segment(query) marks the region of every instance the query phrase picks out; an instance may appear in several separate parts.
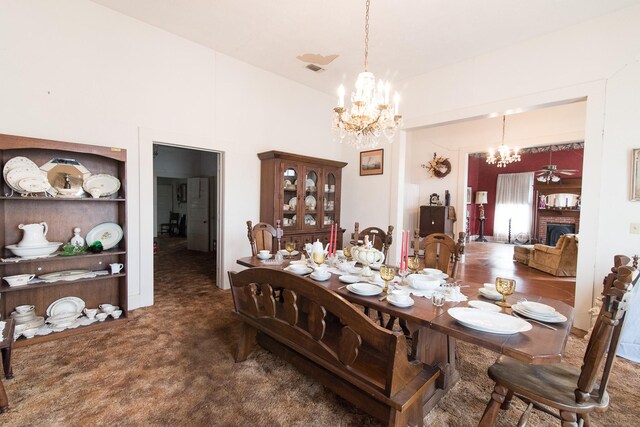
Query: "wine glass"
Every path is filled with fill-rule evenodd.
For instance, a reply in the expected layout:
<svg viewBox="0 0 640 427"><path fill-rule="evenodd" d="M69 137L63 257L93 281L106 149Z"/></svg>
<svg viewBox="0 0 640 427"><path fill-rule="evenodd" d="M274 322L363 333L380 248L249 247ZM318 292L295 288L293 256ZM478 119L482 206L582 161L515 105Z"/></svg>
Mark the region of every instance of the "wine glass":
<svg viewBox="0 0 640 427"><path fill-rule="evenodd" d="M409 257L407 260L407 266L412 273L416 273L420 266L420 260L418 256L414 256L416 257Z"/></svg>
<svg viewBox="0 0 640 427"><path fill-rule="evenodd" d="M496 291L502 295L502 301L496 302L496 304L502 307L506 307L507 308L512 305L506 302L506 297L514 293L515 289L516 282L512 279L502 278L498 277L495 282L496 286Z"/></svg>
<svg viewBox="0 0 640 427"><path fill-rule="evenodd" d="M389 282L393 280L395 277L396 270L395 267L386 265L381 265L379 273L380 273L380 277L384 280L385 284L384 292L388 292L389 288Z"/></svg>
<svg viewBox="0 0 640 427"><path fill-rule="evenodd" d="M349 246L345 246L343 249L344 256L348 259L346 260L350 260L352 256L351 251L351 247Z"/></svg>
<svg viewBox="0 0 640 427"><path fill-rule="evenodd" d="M315 263L319 266L325 262L326 257L326 253L324 252L316 252L312 253L313 262Z"/></svg>
<svg viewBox="0 0 640 427"><path fill-rule="evenodd" d="M291 259L292 255L292 253L295 249L295 243L293 242L285 242L285 250L289 253L288 258Z"/></svg>

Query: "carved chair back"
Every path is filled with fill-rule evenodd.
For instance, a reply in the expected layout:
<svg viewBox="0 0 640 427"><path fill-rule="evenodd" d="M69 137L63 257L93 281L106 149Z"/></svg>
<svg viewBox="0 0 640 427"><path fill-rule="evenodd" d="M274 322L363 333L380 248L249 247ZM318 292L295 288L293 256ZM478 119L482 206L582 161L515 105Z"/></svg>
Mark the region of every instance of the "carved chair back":
<svg viewBox="0 0 640 427"><path fill-rule="evenodd" d="M247 221L248 238L250 243L252 254L255 257L260 250L269 250L271 254L274 252L273 243L275 238L277 245L276 250L280 250L280 244L283 233L280 223L280 220L277 220L275 229L271 224L259 222L254 227L251 221Z"/></svg>
<svg viewBox="0 0 640 427"><path fill-rule="evenodd" d="M615 357L625 314L629 306L633 286L632 279L635 268L621 264L629 261L628 257L616 256L614 268L615 279L611 280L611 274L605 278L605 288L603 292L603 303L584 355L583 364L575 393L576 402L581 403L593 398L599 403L604 396ZM597 382L599 386L594 398L592 393ZM604 366L601 377L597 378L603 362Z"/></svg>
<svg viewBox="0 0 640 427"><path fill-rule="evenodd" d="M452 278L456 277L458 267L458 263L462 254L464 253L466 232L459 232L459 238L457 244L449 235L438 233L431 234L423 238L419 237L419 229L415 229L414 234L414 254L423 254L424 258L424 266L427 268L436 268L448 274Z"/></svg>
<svg viewBox="0 0 640 427"><path fill-rule="evenodd" d="M364 237L367 235L374 248L380 250L384 255L386 260L388 254L388 250L392 243L392 235L394 227L390 225L386 232L377 227L370 227L360 230L359 222L356 222L354 228L354 243L358 245L358 241L364 241Z"/></svg>
<svg viewBox="0 0 640 427"><path fill-rule="evenodd" d="M235 309L243 321L283 343L334 374L355 383L364 390L391 396L422 370L422 364L410 363L407 358L406 338L400 333L390 331L378 326L344 298L306 278L279 270L264 268L252 268L239 273L229 272Z"/></svg>

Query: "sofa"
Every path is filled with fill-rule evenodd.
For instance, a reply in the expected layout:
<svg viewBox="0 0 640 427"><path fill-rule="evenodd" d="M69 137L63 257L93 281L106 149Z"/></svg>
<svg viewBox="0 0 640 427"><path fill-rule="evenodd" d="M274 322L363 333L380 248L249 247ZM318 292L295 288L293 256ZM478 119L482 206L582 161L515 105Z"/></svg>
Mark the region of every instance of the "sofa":
<svg viewBox="0 0 640 427"><path fill-rule="evenodd" d="M577 235L569 234L564 234L558 241L554 247L540 244L535 244L533 248L533 253L528 265L533 268L546 272L555 276L572 277L576 276L577 259L578 249L578 240Z"/></svg>

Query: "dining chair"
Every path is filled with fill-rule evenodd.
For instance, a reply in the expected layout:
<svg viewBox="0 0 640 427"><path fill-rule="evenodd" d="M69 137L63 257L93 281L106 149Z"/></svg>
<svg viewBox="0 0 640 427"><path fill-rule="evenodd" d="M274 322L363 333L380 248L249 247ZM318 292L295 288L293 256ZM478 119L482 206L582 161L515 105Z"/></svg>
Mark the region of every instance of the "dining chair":
<svg viewBox="0 0 640 427"><path fill-rule="evenodd" d="M392 235L394 227L390 224L386 232L380 228L376 227L369 227L360 231L359 226L359 222L356 222L354 228L353 241L352 243L356 244L360 241L364 241L364 236L369 236L369 240L374 248L380 250L384 255L387 260L388 250L392 243Z"/></svg>
<svg viewBox="0 0 640 427"><path fill-rule="evenodd" d="M452 278L456 277L459 259L464 252L466 241L466 233L460 231L457 243L452 237L445 234L437 233L431 234L423 238L419 237L419 229L415 229L414 234L414 253L424 257L424 268L436 268L447 274Z"/></svg>
<svg viewBox="0 0 640 427"><path fill-rule="evenodd" d="M517 426L525 426L533 409L540 410L559 419L562 427L588 427L590 423L589 414L593 412L604 412L609 404L609 396L606 390L617 349L626 311L630 302L634 267L620 265L616 267L615 278L610 286L603 289L603 304L586 349L581 369L562 362L553 364L533 365L502 356L489 368L488 375L495 383L494 390L478 426L483 427L493 426L501 409L507 410L513 397L519 398L528 405ZM598 375L604 362L602 374Z"/></svg>
<svg viewBox="0 0 640 427"><path fill-rule="evenodd" d="M276 227L274 228L271 224L260 222L253 226L251 220L247 221L248 238L251 246L252 256L256 256L260 250L269 250L271 254L273 251L273 240L276 239L277 245L276 251L281 249L280 244L283 233L280 220L276 220Z"/></svg>
<svg viewBox="0 0 640 427"><path fill-rule="evenodd" d="M180 234L179 226L180 214L179 212L170 212L170 217L168 223L162 223L160 232L161 234L168 233L172 236L176 236Z"/></svg>

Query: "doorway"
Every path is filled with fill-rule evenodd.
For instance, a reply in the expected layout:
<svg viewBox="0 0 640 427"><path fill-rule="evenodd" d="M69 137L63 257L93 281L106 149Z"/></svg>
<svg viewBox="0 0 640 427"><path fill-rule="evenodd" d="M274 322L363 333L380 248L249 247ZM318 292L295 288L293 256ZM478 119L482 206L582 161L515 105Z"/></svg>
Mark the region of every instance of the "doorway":
<svg viewBox="0 0 640 427"><path fill-rule="evenodd" d="M189 254L203 260L212 279L210 283L215 283L218 272L217 254L219 230L219 221L221 208L218 189L221 155L217 152L157 143L153 143L154 213L154 251L161 253L167 252ZM181 264L175 264L176 274L180 274Z"/></svg>

